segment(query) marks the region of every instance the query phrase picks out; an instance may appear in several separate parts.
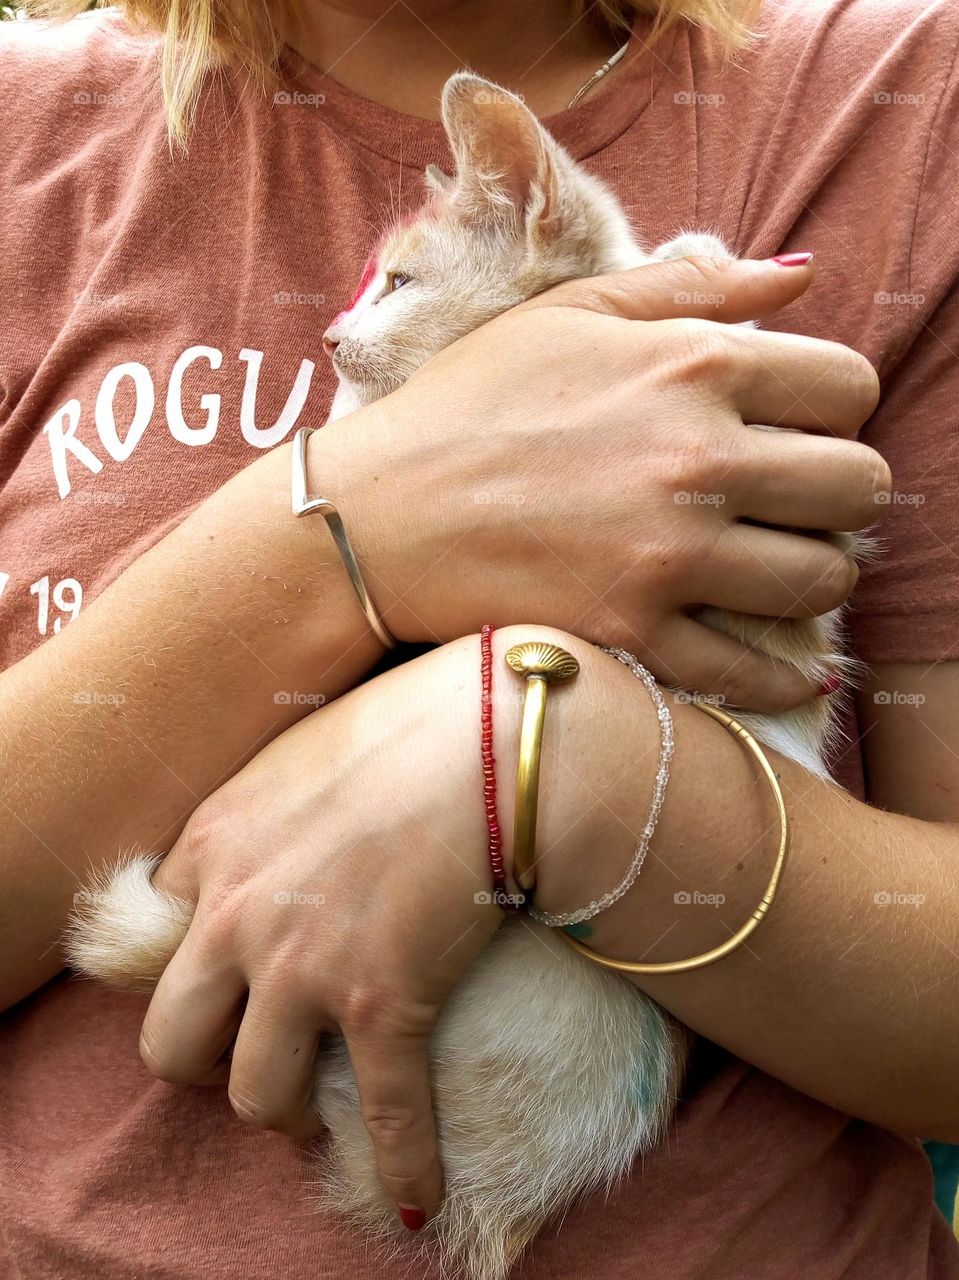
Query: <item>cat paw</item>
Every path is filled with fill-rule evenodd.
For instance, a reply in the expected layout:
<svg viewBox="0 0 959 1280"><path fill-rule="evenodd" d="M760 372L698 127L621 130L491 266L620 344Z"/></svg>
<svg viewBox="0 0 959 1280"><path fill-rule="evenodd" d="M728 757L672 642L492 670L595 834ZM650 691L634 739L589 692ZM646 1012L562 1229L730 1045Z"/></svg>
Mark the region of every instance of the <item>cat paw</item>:
<svg viewBox="0 0 959 1280"><path fill-rule="evenodd" d="M706 233L685 233L657 247L652 253L653 259L659 261L673 260L689 257L700 257L717 258L723 260L733 260L734 256L719 237Z"/></svg>

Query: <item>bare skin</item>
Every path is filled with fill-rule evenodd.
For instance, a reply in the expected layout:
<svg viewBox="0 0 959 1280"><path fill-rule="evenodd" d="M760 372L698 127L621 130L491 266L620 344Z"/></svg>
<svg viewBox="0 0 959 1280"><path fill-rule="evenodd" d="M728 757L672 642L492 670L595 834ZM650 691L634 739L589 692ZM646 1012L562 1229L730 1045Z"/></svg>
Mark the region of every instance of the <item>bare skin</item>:
<svg viewBox="0 0 959 1280"><path fill-rule="evenodd" d="M801 527L858 526L870 521L889 474L877 453L849 440L874 404L875 377L863 358L831 344L674 317L676 292L720 274L730 320L780 305L805 287L811 272L767 263L705 264L686 261L565 287L494 322L450 348L395 395L311 438L313 485L336 495L388 624L401 639L445 641L475 630L484 620L558 622L588 638L628 644L667 682L718 692L736 706L800 703L814 690L687 617L688 606L704 600L761 613L822 611L841 603L856 578L852 564L819 542L738 525L738 515L762 518L766 493L779 494L797 467L808 477L792 520ZM289 445L256 461L132 567L66 630L0 677L7 824L0 860L0 999L11 1005L59 970L58 942L77 881L130 844L166 849L200 800L313 704L277 694L335 697L362 679L379 655L322 522L295 522L289 513ZM788 413L817 432L828 422L837 436L789 435L778 452L771 435L746 429L742 422ZM474 493L497 484L535 493L518 526L511 508L476 507ZM676 489L730 490L722 511L673 503ZM76 693L91 690L123 694L122 707L105 701L77 711ZM539 344L539 371L531 377L529 352Z"/></svg>
<svg viewBox="0 0 959 1280"><path fill-rule="evenodd" d="M503 916L475 896L489 884L479 753L479 640L474 636L448 645L355 691L283 735L197 812L155 878L160 885L200 906L185 941L161 980L142 1026L141 1053L151 1073L177 1083L227 1082L235 1112L252 1125L308 1135L319 1127L308 1101L320 1032L337 1026L347 1038L384 1184L398 1202L435 1210L443 1190L430 1103L427 1041L445 1000ZM691 1028L832 1107L906 1134L959 1140L959 1020L952 994L959 940L959 897L954 870L959 856L959 770L935 752L937 776L916 790L919 803L948 778L953 800L934 823L868 807L771 752L792 820L792 852L786 879L768 920L746 945L721 962L695 973L634 980ZM570 911L618 884L643 826L658 758L659 727L645 689L618 662L567 633L523 624L494 634L498 774L502 815L511 811L520 708L502 657L510 644L543 636L575 653L581 675L552 694L542 784L537 900L545 910ZM588 945L621 959L675 960L716 946L749 917L765 887L776 843L775 812L753 761L728 733L687 703L673 704L678 750L651 861L627 897L591 922ZM926 677L931 696L955 697L956 671L940 668ZM299 767L307 756L317 763L314 777ZM236 1037L229 1068L221 1057Z"/></svg>
<svg viewBox="0 0 959 1280"><path fill-rule="evenodd" d="M278 736L305 708L272 703L277 689L320 691L330 698L360 681L378 654L320 533L277 521L288 459L280 448L206 505L61 635L1 678L4 766L15 818L0 849L2 998L9 1004L35 989L59 967L55 944L71 893L89 865L107 862L122 843L171 840L225 776L237 775L187 826L160 873L165 882L221 906L200 918L151 1007L143 1033L148 1068L165 1079L215 1076L247 987L256 994L240 1027L231 1096L238 1113L250 1122L303 1131L303 1077L267 1093L274 1047L339 1024L357 1045L365 1109L385 1183L396 1200L433 1210L441 1193L425 1067L425 1036L456 973L429 984L440 936L410 947L410 935L423 936L423 902L412 902L373 857L377 833L357 847L371 788L388 788L398 763L356 736L363 785L353 790L332 765L310 798L336 788L336 833L351 849L329 876L363 874L385 905L376 922L356 914L343 892L340 938L360 930L364 948L388 955L398 991L355 964L355 947L323 955L326 988L294 958L297 924L261 916L256 893L222 893L225 872L249 867L248 852L222 834L270 777L273 760L301 758L312 732L352 740L352 714L398 728L385 683L317 712L237 773L267 740ZM362 427L400 483L387 492L382 466L352 455L345 437L332 432L310 461L340 498L389 620L400 636L453 640L491 619L561 626L589 639L621 640L665 679L762 709L794 705L812 692L691 624L684 607L704 599L702 583L694 583L706 534L688 515L651 552L635 530L617 578L602 534L666 491L721 487L756 519L781 497L785 473L792 492L809 495L788 523L808 528L861 528L890 482L873 452L849 443L875 403L876 381L863 360L828 344L757 333L758 349L720 324L766 314L793 300L809 284L810 269L704 264L669 269L693 272L693 292L723 292L725 309L693 320L672 303L683 276L644 277L647 282L568 285L559 300L579 306L570 315L517 313L450 349L389 403L374 407ZM862 1116L914 1133L955 1137L956 1019L941 982L942 946L954 952L955 885L942 869L954 865L959 779L958 683L952 666L936 669L937 720L897 723L894 707L874 709L876 728L866 741L873 805L890 804L916 818L902 819L855 803L782 767L794 801L798 869L760 943L763 964L745 957L684 983L646 988L692 1025L793 1084ZM448 72L464 64L517 89L543 115L560 108L616 43L570 23L567 5L528 3L510 13L493 3L310 5L296 44L351 89L395 108L431 118ZM734 744L688 709L682 717L683 759L676 763L690 816L711 811L709 828L669 815L664 835L684 875L712 883L764 830L753 776ZM624 855L602 816L585 801L613 775L608 809L635 830L646 788L624 785L615 765L650 756L645 703L615 669L597 668L594 697L615 697L631 714L602 727L605 750L589 768L576 765L582 814L544 805L558 821L544 889L588 897L588 869L564 847L575 822L595 823L613 863ZM730 596L713 602L743 609L762 596L757 613L825 611L848 594L854 571L823 562L821 545L772 532L760 548L742 526L726 531L722 566L712 563L710 582L729 584ZM508 404L536 423L545 402L550 432L568 436L576 468L554 447L539 452L540 508L527 514L546 537L555 593L528 614L531 581L542 581L543 550L491 530L484 548L457 502L493 473L512 476L517 465ZM669 954L697 950L716 923L675 915L668 879L651 867L641 916L650 933L625 941L606 921L594 939L601 949L664 955L656 939L669 927ZM609 422L609 386L643 391L644 423L702 422L701 446L641 453L645 430L610 463L594 424ZM886 916L895 946L862 939L876 867L907 882L933 886L936 922L930 916ZM443 831L438 814L472 826L464 798L475 779L454 754L450 777L423 787L405 820L408 837ZM480 868L476 829L455 830L471 870L462 877L440 838L432 866L453 920ZM426 673L462 659L453 648L390 680L422 681L422 702L448 713L466 676L446 671L428 703ZM78 723L72 693L119 679L128 693L121 724L107 709ZM782 421L784 391L805 434L782 437L778 459L742 428L743 421ZM228 981L216 983L201 919L227 922L217 938L226 948L244 940L245 964L232 966ZM527 323L543 367L506 362L496 334ZM763 872L753 858L728 893L728 921L749 912ZM485 450L471 470L448 466L450 440L482 435ZM308 858L256 874L298 875L306 885L319 873ZM596 734L597 721L566 700L575 735ZM436 729L421 710L408 723L420 751ZM628 504L617 507L625 458L636 469ZM285 619L263 646L260 627L265 606ZM583 520L566 546L557 543L572 505ZM535 41L544 56L520 69L515 51ZM918 681L922 673L877 670L877 681ZM216 997L183 1009L184 985ZM562 333L574 327L578 360L572 366ZM202 660L232 635L222 663ZM897 767L905 751L929 767ZM496 918L485 914L474 932L479 940ZM583 483L581 501L569 492L570 477ZM910 970L927 979L903 989ZM890 1006L901 1020L890 1040Z"/></svg>
<svg viewBox="0 0 959 1280"><path fill-rule="evenodd" d="M564 1L534 0L511 13L509 23L502 22L502 6L495 0L428 0L391 5L380 0L361 0L357 3L309 3L303 7L302 29L291 33L292 43L303 56L331 74L336 81L373 101L402 112L426 118L437 118L441 84L463 66L516 89L539 116L547 116L563 109L582 84L605 62L622 42L582 17L582 7Z"/></svg>

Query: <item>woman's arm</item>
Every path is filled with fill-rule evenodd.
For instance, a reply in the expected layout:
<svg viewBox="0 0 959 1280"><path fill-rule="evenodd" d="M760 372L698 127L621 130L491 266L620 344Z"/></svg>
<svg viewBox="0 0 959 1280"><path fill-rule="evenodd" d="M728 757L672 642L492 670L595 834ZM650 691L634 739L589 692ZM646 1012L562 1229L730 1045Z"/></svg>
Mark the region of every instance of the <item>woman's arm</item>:
<svg viewBox="0 0 959 1280"><path fill-rule="evenodd" d="M637 648L665 680L724 694L730 701L782 706L810 695L804 682L687 617L689 605L705 602L755 613L809 615L840 604L856 578L853 565L823 543L737 523L775 518L808 528L856 528L873 520L875 493L889 482L879 455L847 438L752 431L743 422L776 422L851 437L875 404L875 376L863 358L833 344L676 317L678 296L723 294L719 318L732 321L782 305L803 291L811 277L806 267L686 260L563 287L500 318L447 349L393 396L311 437L311 484L337 501L365 566L371 592L392 629L403 639L449 640L492 618L498 622L529 616ZM124 574L75 623L0 678L3 711L0 750L9 820L0 849L0 1007L18 1000L59 969L56 945L78 877L132 843L164 849L202 797L311 706L310 697L334 698L361 678L378 655L322 519L296 522L289 513L289 449L284 446L248 468ZM683 491L722 495L709 505L676 502ZM503 494L522 501L480 501Z"/></svg>
<svg viewBox="0 0 959 1280"><path fill-rule="evenodd" d="M951 663L927 678L926 695L935 706L934 725L911 713L888 716L882 743L874 742L869 755L876 773L913 775L916 752L929 767L913 795L884 793L901 808L913 807L921 819L870 807L770 751L785 796L792 834L790 861L769 918L745 945L713 966L684 975L635 978L637 984L693 1029L809 1095L842 1110L907 1134L959 1141L959 1020L953 995L959 967L959 667ZM770 872L779 832L770 792L751 757L723 728L688 704L673 704L677 746L666 803L650 856L637 884L625 899L590 923L586 945L621 959L663 961L698 954L726 940L756 907ZM600 767L570 740L565 758L550 763L549 787L601 825L602 835L586 844L559 829L541 861L539 902L546 910L564 910L586 903L618 881L645 813L650 784L650 716L641 687L603 669L603 685L622 686L622 709L609 700L609 744ZM862 696L871 702L875 690L910 688L901 670L896 685L878 683Z"/></svg>
<svg viewBox="0 0 959 1280"><path fill-rule="evenodd" d="M333 698L360 679L381 651L354 599L323 522L295 522L289 511L289 447L266 456L227 485L131 567L76 621L0 678L3 836L0 852L0 1002L10 1005L63 967L56 943L77 884L89 868L114 859L125 846L167 850L195 806L272 738L317 705L317 697Z"/></svg>
<svg viewBox="0 0 959 1280"><path fill-rule="evenodd" d="M442 648L349 694L282 737L201 808L154 879L162 888L200 904L188 934L159 983L144 1024L140 1051L153 1074L181 1084L229 1075L233 1108L250 1124L310 1132L309 1084L321 1027L340 1026L348 1041L384 1183L397 1200L433 1208L442 1186L429 1107L428 1038L445 999L500 920L489 890L479 745L479 643L474 636ZM641 986L692 1028L826 1104L905 1133L953 1140L959 1133L955 1082L959 1068L959 1016L952 993L959 942L958 829L875 811L773 753L794 830L791 860L770 916L747 944L710 968L641 982ZM520 714L519 684L502 660L511 643L543 636L574 652L582 665L577 679L551 693L541 782L538 903L547 911L577 908L619 883L646 817L659 755L659 725L645 689L620 663L573 636L532 626L507 628L494 634L494 696L501 825L509 833ZM766 884L776 845L777 821L754 761L727 732L688 703L674 702L676 750L667 800L647 865L626 898L593 921L589 945L624 958L672 959L698 953L724 940L751 914ZM228 1069L220 1057L241 1024Z"/></svg>

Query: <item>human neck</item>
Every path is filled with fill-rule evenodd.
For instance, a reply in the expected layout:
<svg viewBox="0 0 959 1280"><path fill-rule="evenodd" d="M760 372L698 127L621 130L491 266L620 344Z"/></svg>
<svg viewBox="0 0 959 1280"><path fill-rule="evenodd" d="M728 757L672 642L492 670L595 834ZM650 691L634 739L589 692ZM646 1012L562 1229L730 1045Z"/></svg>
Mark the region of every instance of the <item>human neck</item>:
<svg viewBox="0 0 959 1280"><path fill-rule="evenodd" d="M454 71L467 67L519 93L539 116L561 111L583 83L613 54L619 42L580 16L584 7L567 0L514 0L507 6L498 0L358 0L353 3L310 0L304 5L300 29L290 40L299 53L350 90L383 106L430 120L438 117L440 89Z"/></svg>

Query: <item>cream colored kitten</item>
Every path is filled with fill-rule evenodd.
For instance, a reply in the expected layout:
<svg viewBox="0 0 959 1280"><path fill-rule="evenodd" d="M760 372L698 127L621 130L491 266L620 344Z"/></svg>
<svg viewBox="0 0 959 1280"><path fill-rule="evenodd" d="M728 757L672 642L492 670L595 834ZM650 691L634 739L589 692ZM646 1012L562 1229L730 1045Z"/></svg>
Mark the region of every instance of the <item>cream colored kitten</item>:
<svg viewBox="0 0 959 1280"><path fill-rule="evenodd" d="M539 924L507 920L458 987L443 1014L432 1043L433 1084L447 1190L443 1208L424 1235L446 1268L478 1280L499 1280L548 1218L561 1213L577 1196L611 1186L660 1137L673 1109L685 1059L687 1034L629 983L586 962ZM515 96L471 74L457 74L445 85L442 115L456 162L453 177L428 169L429 198L418 214L386 235L368 266L353 304L336 318L323 339L340 379L330 417L337 418L394 390L437 351L496 315L560 281L692 254L730 256L712 235L686 235L646 254L612 193L573 161ZM79 970L120 986L150 989L185 933L192 908L165 898L150 886L153 859L130 859L95 887L71 932L71 957ZM332 1135L323 1175L327 1199L378 1232L397 1232L396 1216L380 1188L347 1056L341 1044L324 1052L318 1062L315 1102ZM836 618L775 622L708 610L706 620L819 680L844 664L838 653ZM782 717L742 716L760 738L820 775L832 699L824 698Z"/></svg>

